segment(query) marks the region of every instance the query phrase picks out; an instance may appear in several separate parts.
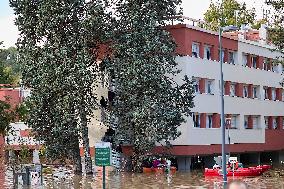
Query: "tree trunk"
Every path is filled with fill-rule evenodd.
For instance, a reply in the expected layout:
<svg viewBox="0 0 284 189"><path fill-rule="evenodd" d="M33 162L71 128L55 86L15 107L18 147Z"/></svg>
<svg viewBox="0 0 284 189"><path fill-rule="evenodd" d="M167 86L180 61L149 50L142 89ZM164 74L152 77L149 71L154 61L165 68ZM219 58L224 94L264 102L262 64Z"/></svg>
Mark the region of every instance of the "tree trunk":
<svg viewBox="0 0 284 189"><path fill-rule="evenodd" d="M80 113L81 123L82 137L84 152L85 166L85 170L86 174L93 174L92 169L92 162L90 154L90 150L88 134L87 120L87 116L85 110L81 109L81 115Z"/></svg>
<svg viewBox="0 0 284 189"><path fill-rule="evenodd" d="M82 166L80 153L79 140L77 137L74 142L73 158L74 162L74 173L78 175L82 174Z"/></svg>
<svg viewBox="0 0 284 189"><path fill-rule="evenodd" d="M143 156L140 152L139 154L139 151L134 149L132 157L132 163L133 171L139 173L143 172L142 170L142 166Z"/></svg>

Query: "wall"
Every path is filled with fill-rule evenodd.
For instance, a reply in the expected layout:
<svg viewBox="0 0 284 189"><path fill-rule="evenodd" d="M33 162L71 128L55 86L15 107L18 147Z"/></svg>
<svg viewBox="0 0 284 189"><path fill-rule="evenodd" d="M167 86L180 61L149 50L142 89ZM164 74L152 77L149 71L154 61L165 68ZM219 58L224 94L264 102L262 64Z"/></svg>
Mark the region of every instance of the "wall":
<svg viewBox="0 0 284 189"><path fill-rule="evenodd" d="M225 114L239 114L239 119L237 123L239 129L235 130L230 130L231 143L265 143L265 129L264 116L283 116L284 102L263 100L264 96L262 90L260 90L260 99L255 99L238 97L224 96L225 110ZM221 104L219 83L220 79L220 64L216 61L202 59L188 56L177 57L177 62L179 63L179 67L182 71L180 75L176 80L181 83L182 74L183 75L212 79L214 79L214 95L206 94L197 94L194 100L195 106L192 110L192 112L208 113L220 113ZM281 87L279 83L282 79L282 75L277 73L253 68L244 67L240 65L223 64L224 76L224 80L241 83L259 85L261 89L265 86L277 87ZM187 118L187 123L183 124L180 128L182 135L179 139L173 142L176 145L196 145L221 144L221 132L219 128L212 128L208 129L204 128L193 128L193 122L191 117ZM261 115L259 122L259 129L252 129L248 130L243 127L244 119L244 115Z"/></svg>

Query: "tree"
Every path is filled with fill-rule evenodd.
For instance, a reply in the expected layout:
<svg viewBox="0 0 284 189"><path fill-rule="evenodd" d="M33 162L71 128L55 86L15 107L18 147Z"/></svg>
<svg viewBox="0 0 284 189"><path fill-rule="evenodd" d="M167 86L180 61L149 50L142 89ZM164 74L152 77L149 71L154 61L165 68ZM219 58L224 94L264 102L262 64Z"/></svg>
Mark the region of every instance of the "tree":
<svg viewBox="0 0 284 189"><path fill-rule="evenodd" d="M284 16L284 1L282 0L270 0L272 1L267 1L267 4L272 6L275 12L274 13L272 16L272 27L269 28L269 38L277 47L283 54L284 52L284 22L283 24Z"/></svg>
<svg viewBox="0 0 284 189"><path fill-rule="evenodd" d="M104 22L104 16L103 1L97 0L93 0L86 2L83 0L69 1L53 0L47 0L43 1L37 0L32 1L28 0L10 0L10 4L13 8L17 17L16 20L20 33L19 41L17 45L19 50L19 61L22 66L22 73L24 85L32 89L32 94L30 100L31 106L27 123L35 131L37 139L44 142L48 155L54 158L68 158L71 152L76 162L80 162L79 147L79 138L81 135L83 141L85 161L86 173L92 173L92 165L90 154L87 124L96 106L96 96L93 91L94 91L97 69L96 63L97 55L96 51L97 47L101 42L100 37L104 32L104 27L107 23Z"/></svg>
<svg viewBox="0 0 284 189"><path fill-rule="evenodd" d="M175 81L176 77L179 73L175 59L175 52L176 44L165 27L171 17L180 15L178 7L182 1L178 0L142 0L138 1L130 0L122 0L117 3L115 13L118 18L116 24L117 28L112 39L112 48L113 53L111 57L105 61L108 73L115 84L115 95L114 102L109 104L109 110L117 119L116 142L123 141L133 146L133 157L135 172L140 169L142 161L146 154L150 153L157 143L169 145L171 140L178 138L180 134L178 127L185 121L184 116L190 114L190 108L193 107L193 89L190 80L185 76L183 80Z"/></svg>
<svg viewBox="0 0 284 189"><path fill-rule="evenodd" d="M245 3L241 4L235 0L223 0L222 4L220 3L211 1L210 5L208 9L204 15L204 19L209 25L204 26L206 27L206 28L214 31L218 31L219 26L223 27L225 26L232 25L241 26L241 24L253 24L255 21L255 10L254 8L250 10L248 9L247 8Z"/></svg>
<svg viewBox="0 0 284 189"><path fill-rule="evenodd" d="M0 49L0 84L18 84L19 80L19 76L18 67L16 63L16 59L17 53L16 49L13 47L11 47L7 49ZM2 43L3 42L0 42L0 46Z"/></svg>

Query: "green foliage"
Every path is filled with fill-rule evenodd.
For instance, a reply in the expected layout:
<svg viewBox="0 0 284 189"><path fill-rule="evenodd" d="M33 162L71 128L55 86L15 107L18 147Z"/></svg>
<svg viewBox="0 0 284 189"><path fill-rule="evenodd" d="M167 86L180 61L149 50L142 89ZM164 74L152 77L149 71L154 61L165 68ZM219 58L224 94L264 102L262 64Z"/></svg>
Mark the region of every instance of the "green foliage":
<svg viewBox="0 0 284 189"><path fill-rule="evenodd" d="M19 51L19 62L22 68L22 73L24 85L32 89L30 101L29 114L27 121L28 125L35 131L37 139L44 142L46 147L46 152L48 156L55 159L62 158L68 158L70 155L79 154L73 151L79 150L79 136L82 136L83 144L85 148L85 159L89 157L88 129L87 124L96 106L96 96L93 92L94 84L96 80L96 49L105 28L102 24L106 25L104 18L103 1L97 0L90 1L87 3L83 0L70 1L52 0L47 0L43 1L37 0L32 1L28 0L10 0L10 4L14 9L16 16L16 23L21 34L17 44Z"/></svg>
<svg viewBox="0 0 284 189"><path fill-rule="evenodd" d="M186 77L181 81L177 82L173 79L178 75L182 78L178 73L177 64L175 60L175 51L176 45L170 35L164 28L170 16L181 14L177 8L181 2L180 0L148 0L134 1L129 0L125 1L119 1L116 7L116 15L120 18L116 20L117 29L113 38L112 49L113 51L112 58L105 60L107 69L115 83L115 99L110 111L118 120L116 136L117 141L123 141L133 145L134 151L133 159L138 169L146 153L150 153L157 143L164 143L169 144L170 140L175 140L180 134L178 127L185 121L184 116L189 114L191 106L193 108L193 92L190 80Z"/></svg>
<svg viewBox="0 0 284 189"><path fill-rule="evenodd" d="M269 28L269 38L278 48L283 54L284 52L284 22L283 24L284 16L284 1L282 0L272 0L267 2L267 4L272 6L275 11L273 15L272 16L272 27Z"/></svg>
<svg viewBox="0 0 284 189"><path fill-rule="evenodd" d="M5 101L1 101L0 99L0 135L5 136L8 132L10 128L10 124L11 122L14 118L14 113L11 109L11 105L7 102L9 102L8 99Z"/></svg>
<svg viewBox="0 0 284 189"><path fill-rule="evenodd" d="M254 8L250 10L248 9L247 8L245 3L242 4L235 0L223 0L223 1L222 5L221 3L211 1L210 5L208 9L204 15L204 20L211 25L206 26L208 30L209 29L217 32L220 25L222 27L232 25L241 26L241 24L254 24L255 20L255 10ZM236 14L237 16L237 20L236 18ZM237 14L236 13L235 11L237 11Z"/></svg>
<svg viewBox="0 0 284 189"><path fill-rule="evenodd" d="M16 107L15 113L17 114L20 121L26 121L28 117L29 109L29 104L28 102L30 101L25 101L27 102L24 102L20 104Z"/></svg>
<svg viewBox="0 0 284 189"><path fill-rule="evenodd" d="M7 49L0 49L0 84L18 84L19 80L19 67L17 63L16 62L17 56L18 54L16 48L12 47L11 47ZM0 44L1 46L1 42Z"/></svg>
<svg viewBox="0 0 284 189"><path fill-rule="evenodd" d="M30 163L31 155L32 155L28 147L24 145L22 145L21 148L19 155L19 161L22 163Z"/></svg>
<svg viewBox="0 0 284 189"><path fill-rule="evenodd" d="M267 19L262 19L255 21L255 22L252 26L253 29L258 29L256 30L260 29L261 25L263 24L267 24L268 20L267 22Z"/></svg>

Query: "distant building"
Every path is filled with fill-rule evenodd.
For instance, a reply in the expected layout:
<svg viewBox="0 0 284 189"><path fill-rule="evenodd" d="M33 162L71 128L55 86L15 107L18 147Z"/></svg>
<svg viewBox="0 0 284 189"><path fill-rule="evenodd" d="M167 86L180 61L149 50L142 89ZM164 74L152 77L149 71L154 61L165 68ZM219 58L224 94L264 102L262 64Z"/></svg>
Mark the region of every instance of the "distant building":
<svg viewBox="0 0 284 189"><path fill-rule="evenodd" d="M223 60L225 115L227 121L226 140L226 144L230 142L230 146L227 146L227 151L239 157L241 161L248 163L270 162L277 163L284 162L284 124L283 120L284 114L284 92L282 84L283 80L283 66L276 61L282 54L274 50L275 48L267 42L266 33L266 28L263 24L259 31L250 29L224 33L222 39L222 56ZM193 78L194 83L195 95L194 101L195 106L192 110L192 116L187 118L187 122L180 127L182 134L177 140L173 142L174 146L172 151L177 157L179 169L189 170L196 159L201 159L206 166L213 165L213 156L221 153L221 140L220 117L221 108L220 87L220 73L218 33L201 28L192 24L179 24L177 25L168 26L168 31L171 33L177 44L177 54L179 55L176 59L182 72L181 75L187 75Z"/></svg>

